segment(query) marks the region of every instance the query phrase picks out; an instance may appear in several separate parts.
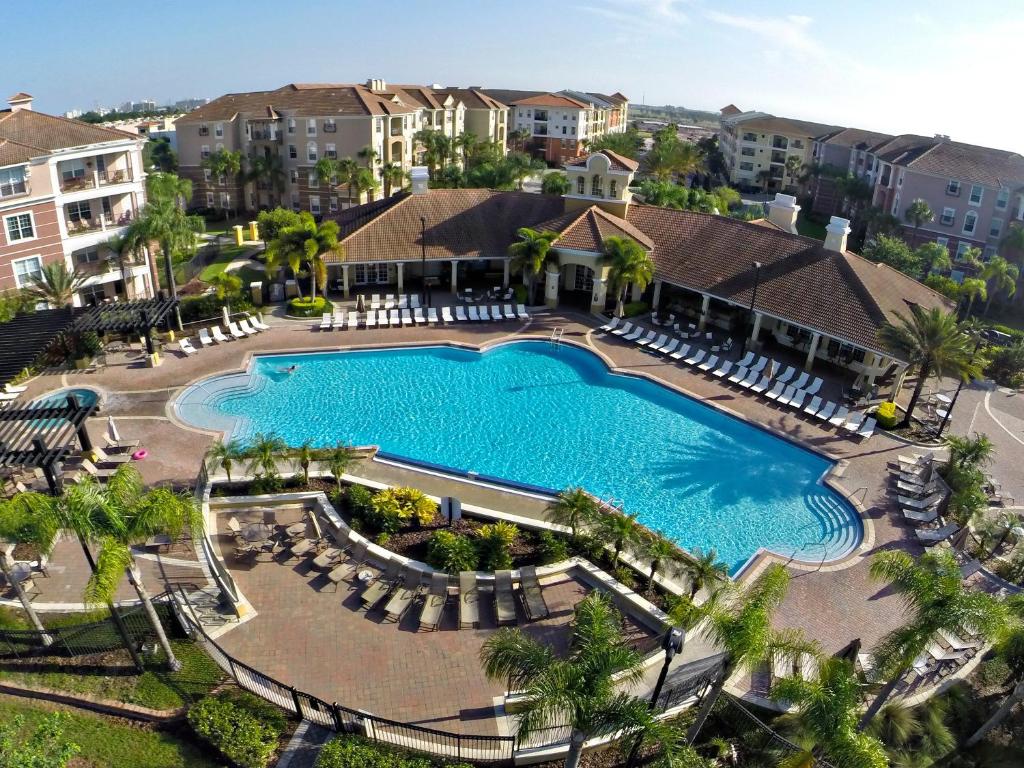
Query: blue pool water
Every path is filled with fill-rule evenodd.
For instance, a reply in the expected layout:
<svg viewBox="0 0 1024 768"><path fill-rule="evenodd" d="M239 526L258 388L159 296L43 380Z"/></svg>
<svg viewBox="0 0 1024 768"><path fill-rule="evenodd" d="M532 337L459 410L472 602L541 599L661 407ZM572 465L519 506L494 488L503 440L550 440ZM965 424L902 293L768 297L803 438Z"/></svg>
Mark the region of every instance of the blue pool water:
<svg viewBox="0 0 1024 768"><path fill-rule="evenodd" d="M84 388L68 388L49 393L33 401L32 405L37 406L64 406L67 402L67 395L74 394L78 400L80 405L87 406L91 405L97 402L99 395L95 390Z"/></svg>
<svg viewBox="0 0 1024 768"><path fill-rule="evenodd" d="M818 455L652 382L610 373L601 359L584 349L521 340L481 353L447 347L391 349L255 357L249 373L215 377L188 388L176 402L180 418L202 428L220 430L244 442L258 432L277 432L289 443L378 445L383 452L552 489L580 485L602 498L614 498L648 527L659 530L686 547L714 548L734 572L761 546L809 561L841 557L860 541L861 523L853 508L820 481L831 463ZM299 367L292 375L282 371L293 363Z"/></svg>

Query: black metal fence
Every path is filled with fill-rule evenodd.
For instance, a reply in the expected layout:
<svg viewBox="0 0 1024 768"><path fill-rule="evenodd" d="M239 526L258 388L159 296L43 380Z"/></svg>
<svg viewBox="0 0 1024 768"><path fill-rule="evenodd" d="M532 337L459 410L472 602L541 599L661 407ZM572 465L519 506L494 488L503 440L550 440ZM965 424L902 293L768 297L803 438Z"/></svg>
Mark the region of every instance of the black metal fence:
<svg viewBox="0 0 1024 768"><path fill-rule="evenodd" d="M802 748L778 733L754 714L737 698L723 691L715 707L717 715L730 723L738 731L754 731L759 733L765 741L760 746L762 753L770 750L783 757L779 760L779 764L786 764L786 756L791 756L804 752ZM835 768L832 764L814 756L808 764L813 768Z"/></svg>

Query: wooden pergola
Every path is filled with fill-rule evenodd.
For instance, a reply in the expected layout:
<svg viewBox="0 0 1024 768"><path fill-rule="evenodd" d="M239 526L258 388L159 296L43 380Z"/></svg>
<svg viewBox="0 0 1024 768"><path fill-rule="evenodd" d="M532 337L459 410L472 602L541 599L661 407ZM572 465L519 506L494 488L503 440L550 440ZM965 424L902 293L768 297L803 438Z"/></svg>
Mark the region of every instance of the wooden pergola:
<svg viewBox="0 0 1024 768"><path fill-rule="evenodd" d="M39 356L43 352L59 337L73 326L75 318L81 313L80 309L68 307L60 309L41 310L28 314L18 316L0 326L0 383L9 382L25 369L33 364Z"/></svg>
<svg viewBox="0 0 1024 768"><path fill-rule="evenodd" d="M145 339L147 351L151 356L154 352L151 334L152 330L168 323L178 303L178 298L155 298L150 299L99 305L90 309L75 321L74 329L79 332L94 332L99 334L118 333L129 335L140 335Z"/></svg>

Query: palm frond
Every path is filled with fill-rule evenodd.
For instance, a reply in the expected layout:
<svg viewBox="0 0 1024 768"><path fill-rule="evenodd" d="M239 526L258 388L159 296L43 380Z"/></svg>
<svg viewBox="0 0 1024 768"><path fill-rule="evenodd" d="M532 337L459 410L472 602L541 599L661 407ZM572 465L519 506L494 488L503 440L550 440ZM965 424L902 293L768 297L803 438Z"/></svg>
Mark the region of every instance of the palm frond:
<svg viewBox="0 0 1024 768"><path fill-rule="evenodd" d="M101 541L101 548L96 559L96 568L86 585L84 596L88 605L96 606L112 601L116 593L118 586L125 574L125 570L131 563L131 556L130 551L126 545L112 538L108 538Z"/></svg>

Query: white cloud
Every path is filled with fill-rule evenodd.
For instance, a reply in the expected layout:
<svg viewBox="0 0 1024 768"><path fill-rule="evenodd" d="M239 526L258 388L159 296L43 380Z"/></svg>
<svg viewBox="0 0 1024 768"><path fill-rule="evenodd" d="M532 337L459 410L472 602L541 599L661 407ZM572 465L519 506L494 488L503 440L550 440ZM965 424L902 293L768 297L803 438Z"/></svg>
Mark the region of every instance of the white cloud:
<svg viewBox="0 0 1024 768"><path fill-rule="evenodd" d="M678 27L686 24L690 20L681 8L687 4L687 0L597 0L601 4L577 6L577 9L611 20L635 32L642 32L648 34L675 34Z"/></svg>
<svg viewBox="0 0 1024 768"><path fill-rule="evenodd" d="M717 11L707 11L705 15L710 21L723 25L743 30L761 38L775 49L783 49L796 58L824 58L826 49L813 35L811 28L814 19L807 16L793 14L780 17L763 17L730 14Z"/></svg>

